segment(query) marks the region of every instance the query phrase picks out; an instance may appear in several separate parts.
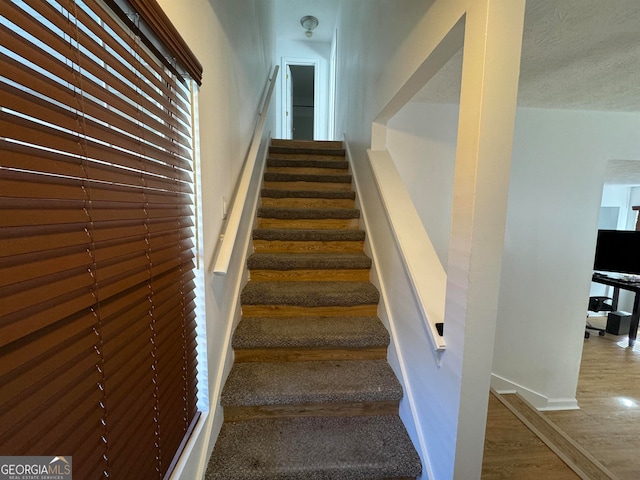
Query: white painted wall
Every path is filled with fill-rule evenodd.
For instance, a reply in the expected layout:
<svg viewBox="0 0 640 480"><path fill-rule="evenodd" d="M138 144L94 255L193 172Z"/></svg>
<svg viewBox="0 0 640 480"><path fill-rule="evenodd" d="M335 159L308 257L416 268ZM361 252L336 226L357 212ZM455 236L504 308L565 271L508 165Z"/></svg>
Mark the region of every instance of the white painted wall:
<svg viewBox="0 0 640 480"><path fill-rule="evenodd" d="M624 230L628 229L628 222L630 209L630 200L631 188L627 185L604 185L602 193L601 207L617 207L619 210L617 222L615 229ZM634 229L635 225L634 221L630 229Z"/></svg>
<svg viewBox="0 0 640 480"><path fill-rule="evenodd" d="M518 109L509 197L509 206L500 295L500 304L493 373L514 384L538 406L544 408L570 407L574 402L583 341L585 310L589 293L598 220L606 161L612 158L628 159L637 158L640 153L640 114L529 109Z"/></svg>
<svg viewBox="0 0 640 480"><path fill-rule="evenodd" d="M640 205L640 186L635 186L631 188L630 195L630 203L632 206L636 206ZM628 220L628 229L634 229L638 218L639 212L631 210L630 217Z"/></svg>
<svg viewBox="0 0 640 480"><path fill-rule="evenodd" d="M274 138L285 138L283 116L285 96L286 69L284 63L284 59L295 64L297 58L303 64L310 60L316 61L318 66L317 79L317 103L314 107L314 114L317 118L317 128L314 134L314 140L325 140L329 139L328 128L329 98L329 83L331 43L315 41L313 37L309 40L302 35L301 39L277 38L275 56L281 67L281 74L276 88L275 103L277 114ZM276 0L276 19L278 5Z"/></svg>
<svg viewBox="0 0 640 480"><path fill-rule="evenodd" d="M637 212L631 209L632 206L640 205L640 187L632 185L616 185L606 184L603 188L603 192L601 205L604 207L606 206L619 208L619 214L617 228L619 230L635 230L637 216ZM640 160L637 167L640 169Z"/></svg>
<svg viewBox="0 0 640 480"><path fill-rule="evenodd" d="M275 43L273 29L273 2L268 0L160 0L158 2L203 66L203 84L199 90L200 178L202 189L202 237L200 245L201 265L205 270L205 302L207 333L207 356L209 376L210 411L203 416L203 420L192 436L173 478L190 479L201 478L222 422L221 409L218 408L221 381L228 371L230 352L228 344L233 322L237 316L236 303L239 286L243 283L241 263L244 254L242 242L238 242L231 261L230 275L214 278L209 269L223 224L222 215L222 197L230 201L248 150L265 84L275 62ZM271 115L266 127L267 132L274 128L274 111L272 106ZM242 234L247 234L251 218L245 218Z"/></svg>
<svg viewBox="0 0 640 480"><path fill-rule="evenodd" d="M390 152L432 243L445 270L447 265L451 222L452 199L459 106L410 102L389 121L387 132L387 147Z"/></svg>

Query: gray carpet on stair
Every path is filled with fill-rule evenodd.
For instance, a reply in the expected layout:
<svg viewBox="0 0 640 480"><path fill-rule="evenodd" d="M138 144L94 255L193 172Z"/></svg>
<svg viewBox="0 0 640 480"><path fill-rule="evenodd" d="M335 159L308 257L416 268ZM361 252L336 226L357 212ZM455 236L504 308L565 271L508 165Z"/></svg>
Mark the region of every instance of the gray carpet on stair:
<svg viewBox="0 0 640 480"><path fill-rule="evenodd" d="M399 401L402 397L402 388L386 360L350 360L340 361L264 362L236 363L233 367L223 389L221 400L222 406L300 405L334 403L389 401Z"/></svg>
<svg viewBox="0 0 640 480"><path fill-rule="evenodd" d="M247 263L249 269L276 270L317 269L370 269L372 262L370 258L363 253L292 253L285 252L281 253L254 253L248 258Z"/></svg>
<svg viewBox="0 0 640 480"><path fill-rule="evenodd" d="M388 331L377 317L271 317L267 318L242 318L235 330L232 341L233 349L268 348L359 348L387 346L390 340Z"/></svg>
<svg viewBox="0 0 640 480"><path fill-rule="evenodd" d="M334 199L355 199L355 192L351 190L293 190L271 189L261 189L261 197L278 198L311 198Z"/></svg>
<svg viewBox="0 0 640 480"><path fill-rule="evenodd" d="M318 168L341 169L348 170L348 162L344 160L326 160L304 159L293 159L267 158L267 167L284 167L307 168Z"/></svg>
<svg viewBox="0 0 640 480"><path fill-rule="evenodd" d="M275 240L290 241L320 241L324 242L335 241L363 241L365 237L365 231L360 229L325 230L319 229L315 230L307 229L255 229L253 232L253 239L258 240L264 240L271 241Z"/></svg>
<svg viewBox="0 0 640 480"><path fill-rule="evenodd" d="M257 216L261 218L290 219L352 219L360 217L360 210L348 208L291 208L269 207L260 207L257 212Z"/></svg>
<svg viewBox="0 0 640 480"><path fill-rule="evenodd" d="M269 182L303 182L326 183L351 183L352 179L351 174L324 174L320 175L316 174L303 174L267 172L264 175L264 181Z"/></svg>
<svg viewBox="0 0 640 480"><path fill-rule="evenodd" d="M248 282L241 293L241 303L248 305L285 305L306 307L351 306L377 304L379 300L379 293L375 286L369 282L350 282Z"/></svg>
<svg viewBox="0 0 640 480"><path fill-rule="evenodd" d="M377 480L383 478L416 477L422 472L420 460L399 417L395 416L365 416L361 417L315 417L244 421L224 424L210 460L204 480Z"/></svg>

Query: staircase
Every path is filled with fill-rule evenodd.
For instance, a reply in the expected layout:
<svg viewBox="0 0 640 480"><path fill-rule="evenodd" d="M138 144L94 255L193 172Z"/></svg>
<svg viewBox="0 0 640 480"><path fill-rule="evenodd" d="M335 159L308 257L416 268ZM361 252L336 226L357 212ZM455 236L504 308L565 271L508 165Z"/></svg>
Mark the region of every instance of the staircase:
<svg viewBox="0 0 640 480"><path fill-rule="evenodd" d="M341 142L312 142L273 140L270 148L253 239L255 253L247 259L251 278L241 293L242 315L232 341L236 359L222 392L224 422L205 475L206 480L245 480L274 479L305 480L414 479L421 474L421 462L397 413L403 390L385 358L390 336L376 315L380 294L368 278L372 260L363 253L364 231L359 228L359 211L355 207L355 194Z"/></svg>

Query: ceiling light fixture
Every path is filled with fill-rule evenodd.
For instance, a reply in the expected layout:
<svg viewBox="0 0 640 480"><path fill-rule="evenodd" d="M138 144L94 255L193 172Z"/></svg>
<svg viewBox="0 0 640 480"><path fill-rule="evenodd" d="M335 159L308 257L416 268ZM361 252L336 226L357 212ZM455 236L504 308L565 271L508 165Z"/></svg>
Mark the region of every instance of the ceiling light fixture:
<svg viewBox="0 0 640 480"><path fill-rule="evenodd" d="M307 38L311 38L313 34L313 30L318 26L319 22L316 17L309 15L305 15L307 16L302 17L300 21L301 26L306 30L305 35Z"/></svg>

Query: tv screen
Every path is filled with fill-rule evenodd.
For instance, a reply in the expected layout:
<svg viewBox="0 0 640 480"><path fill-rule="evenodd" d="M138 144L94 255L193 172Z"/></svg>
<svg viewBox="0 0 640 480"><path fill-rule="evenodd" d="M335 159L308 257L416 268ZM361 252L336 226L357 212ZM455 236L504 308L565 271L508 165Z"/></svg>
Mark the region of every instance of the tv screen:
<svg viewBox="0 0 640 480"><path fill-rule="evenodd" d="M594 264L594 270L632 274L640 274L640 231L599 230L597 240Z"/></svg>

